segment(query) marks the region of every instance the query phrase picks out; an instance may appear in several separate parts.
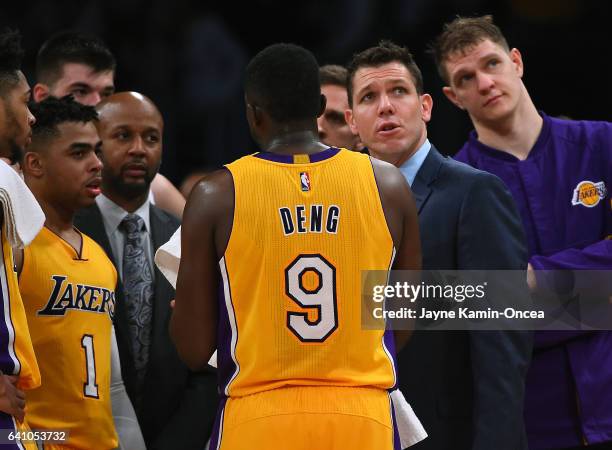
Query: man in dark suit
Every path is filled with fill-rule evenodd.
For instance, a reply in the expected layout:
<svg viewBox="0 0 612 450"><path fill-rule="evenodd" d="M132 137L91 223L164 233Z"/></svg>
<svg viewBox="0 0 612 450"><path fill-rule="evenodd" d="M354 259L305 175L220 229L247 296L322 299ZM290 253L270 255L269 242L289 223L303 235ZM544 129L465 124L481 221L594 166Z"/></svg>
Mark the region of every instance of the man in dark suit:
<svg viewBox="0 0 612 450"><path fill-rule="evenodd" d="M430 120L433 103L432 98L424 92L421 73L408 50L383 40L379 45L355 55L349 66L348 92L350 108L346 113L347 121L373 156L394 164L400 169L413 189L419 216L424 270L520 269L526 269L526 250L520 220L510 194L498 178L443 157L428 141L426 123ZM532 337L530 333L514 331L415 331L411 341L399 355L399 385L429 434L428 438L411 448L423 450L515 450L526 449L523 413L524 380L531 353Z"/></svg>
<svg viewBox="0 0 612 450"><path fill-rule="evenodd" d="M93 238L105 249L116 265L122 283L117 289L115 325L124 381L128 394L134 406L148 449L200 449L204 447L211 430L217 403L216 380L213 373L193 373L181 362L169 337L170 302L174 296L174 290L153 263L153 256L158 247L165 243L179 226L179 220L151 204L149 194L149 186L159 167L161 159L163 120L156 106L147 98L137 93L127 92L111 95L97 106L99 116L98 131L103 144L101 158L104 164L102 179L102 194L97 197L95 205L79 213L75 222L79 229Z"/></svg>

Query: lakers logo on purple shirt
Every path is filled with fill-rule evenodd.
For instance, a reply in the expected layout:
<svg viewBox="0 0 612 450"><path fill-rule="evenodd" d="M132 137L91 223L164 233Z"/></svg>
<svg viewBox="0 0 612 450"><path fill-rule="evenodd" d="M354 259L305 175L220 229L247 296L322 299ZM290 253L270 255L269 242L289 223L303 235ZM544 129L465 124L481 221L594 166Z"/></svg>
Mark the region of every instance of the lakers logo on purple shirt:
<svg viewBox="0 0 612 450"><path fill-rule="evenodd" d="M594 207L602 200L606 197L607 193L606 187L604 181L594 182L587 180L579 182L574 190L572 198L572 205L582 205L589 208Z"/></svg>

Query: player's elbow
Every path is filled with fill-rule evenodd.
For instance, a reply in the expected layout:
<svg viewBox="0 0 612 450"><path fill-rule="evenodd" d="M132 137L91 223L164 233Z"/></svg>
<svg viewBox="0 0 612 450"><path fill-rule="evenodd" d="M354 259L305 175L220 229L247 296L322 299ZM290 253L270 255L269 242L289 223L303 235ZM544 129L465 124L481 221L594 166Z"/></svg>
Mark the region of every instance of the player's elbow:
<svg viewBox="0 0 612 450"><path fill-rule="evenodd" d="M178 353L181 360L190 370L194 372L198 372L206 369L210 357L206 357L201 354L195 354L192 352L181 352L179 349Z"/></svg>
<svg viewBox="0 0 612 450"><path fill-rule="evenodd" d="M215 343L211 336L199 336L199 333L189 333L189 327L181 327L171 320L170 325L170 336L176 348L179 357L191 371L200 371L206 368L215 348Z"/></svg>

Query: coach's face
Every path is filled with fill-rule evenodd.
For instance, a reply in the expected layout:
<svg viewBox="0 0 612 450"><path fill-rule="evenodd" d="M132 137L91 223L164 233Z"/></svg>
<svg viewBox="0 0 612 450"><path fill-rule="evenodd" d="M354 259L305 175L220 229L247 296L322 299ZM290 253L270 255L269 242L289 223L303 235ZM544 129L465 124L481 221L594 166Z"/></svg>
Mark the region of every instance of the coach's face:
<svg viewBox="0 0 612 450"><path fill-rule="evenodd" d="M112 96L98 108L99 115L98 130L102 141L103 179L103 191L110 189L119 193L126 198L131 199L148 191L149 187L159 168L161 160L162 144L163 120L158 110L149 100L137 93L120 93Z"/></svg>
<svg viewBox="0 0 612 450"><path fill-rule="evenodd" d="M392 62L376 67L362 67L356 71L351 82L353 87L352 108L346 112L346 119L354 133L358 133L362 142L369 150L372 156L399 166L413 154L426 138L426 123L431 119L432 99L428 94L418 95L414 81L408 69L401 62Z"/></svg>

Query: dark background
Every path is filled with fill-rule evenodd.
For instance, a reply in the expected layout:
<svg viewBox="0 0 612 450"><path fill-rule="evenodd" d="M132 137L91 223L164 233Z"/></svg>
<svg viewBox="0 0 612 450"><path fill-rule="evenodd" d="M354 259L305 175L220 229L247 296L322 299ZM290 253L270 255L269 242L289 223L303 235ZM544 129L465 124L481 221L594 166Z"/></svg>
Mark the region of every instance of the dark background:
<svg viewBox="0 0 612 450"><path fill-rule="evenodd" d="M52 33L65 29L74 29L98 34L106 41L118 60L116 84L118 90L136 90L150 97L159 107L166 121L162 172L177 184L191 170L216 167L257 149L248 134L241 90L242 72L249 59L266 45L276 42L293 42L311 49L321 64L334 63L345 64L353 53L374 44L381 38L388 38L410 48L423 72L426 89L434 98L433 118L429 127L429 137L445 154L453 154L459 149L471 128L467 115L453 106L442 94L440 80L430 57L425 54L425 47L440 31L443 24L457 15L493 14L511 46L521 49L525 65L525 83L537 107L552 115L564 115L576 119L611 120L611 45L610 2L605 0L391 0L387 1L365 0L296 1L254 0L247 2L200 2L184 0L106 0L12 1L2 0L0 7L0 27L20 28L27 53L23 71L33 84L34 57L38 48Z"/></svg>

